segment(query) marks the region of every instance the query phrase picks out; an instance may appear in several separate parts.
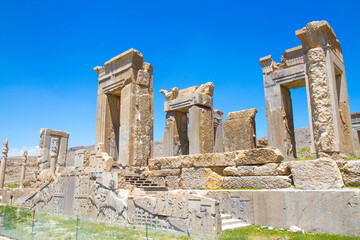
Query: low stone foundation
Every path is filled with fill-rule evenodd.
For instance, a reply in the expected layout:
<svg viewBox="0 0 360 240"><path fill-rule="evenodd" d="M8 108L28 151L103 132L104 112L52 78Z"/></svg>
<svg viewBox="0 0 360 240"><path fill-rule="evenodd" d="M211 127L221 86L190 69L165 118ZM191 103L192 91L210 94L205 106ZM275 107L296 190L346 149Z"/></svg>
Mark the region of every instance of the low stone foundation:
<svg viewBox="0 0 360 240"><path fill-rule="evenodd" d="M233 218L237 218L247 223L283 228L290 228L290 226L295 225L306 231L355 236L360 236L360 189L313 190L282 189L282 190L196 190L191 191L183 190L185 192L189 192L218 200L220 205L220 212L224 213L231 214Z"/></svg>

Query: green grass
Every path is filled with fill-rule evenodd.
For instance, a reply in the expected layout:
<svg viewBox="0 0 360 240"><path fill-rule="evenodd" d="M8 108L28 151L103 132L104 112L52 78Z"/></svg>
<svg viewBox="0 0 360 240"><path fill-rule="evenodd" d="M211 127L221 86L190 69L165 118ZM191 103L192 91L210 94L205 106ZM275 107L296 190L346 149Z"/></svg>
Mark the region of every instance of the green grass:
<svg viewBox="0 0 360 240"><path fill-rule="evenodd" d="M297 154L300 155L304 154L308 152L310 152L310 147L306 147L298 149L297 150Z"/></svg>
<svg viewBox="0 0 360 240"><path fill-rule="evenodd" d="M13 183L5 183L4 186L6 188L18 188L19 186L19 184Z"/></svg>
<svg viewBox="0 0 360 240"><path fill-rule="evenodd" d="M360 156L358 155L353 155L355 156L351 156L345 159L349 161L350 160L356 160L360 159Z"/></svg>
<svg viewBox="0 0 360 240"><path fill-rule="evenodd" d="M291 240L351 240L360 239L359 237L352 237L337 235L321 234L309 233L305 234L299 233L291 233L286 230L282 230L274 229L275 230L262 229L258 226L249 226L249 227L232 230L228 230L223 232L220 238L222 240L254 240L277 239L286 240L284 239Z"/></svg>
<svg viewBox="0 0 360 240"><path fill-rule="evenodd" d="M347 188L351 188L360 189L360 186L355 186L349 185L345 187Z"/></svg>

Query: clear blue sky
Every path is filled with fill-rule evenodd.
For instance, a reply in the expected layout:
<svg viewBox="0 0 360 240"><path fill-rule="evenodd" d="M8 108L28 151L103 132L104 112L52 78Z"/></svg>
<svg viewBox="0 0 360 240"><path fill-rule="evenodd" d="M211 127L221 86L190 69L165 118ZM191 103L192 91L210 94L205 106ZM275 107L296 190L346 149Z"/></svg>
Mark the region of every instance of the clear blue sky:
<svg viewBox="0 0 360 240"><path fill-rule="evenodd" d="M245 1L120 1L45 1L1 1L0 8L0 142L8 138L10 148L19 150L25 147L37 146L39 142L39 129L51 128L70 132L69 147L94 144L96 107L97 75L92 68L131 48L135 48L143 54L145 60L154 66L154 140L161 140L163 136L165 116L163 110L164 97L158 90L174 87L184 88L212 81L215 85L214 96L214 107L223 110L225 118L228 112L256 107L259 111L256 117L257 131L258 137L267 135L262 73L258 58L271 54L278 63L284 50L301 44L294 31L305 26L308 22L316 20L326 20L330 23L342 45L349 93L351 112L360 111L358 60L360 53L359 34L360 16L360 1ZM295 127L309 126L305 92L303 88L293 91Z"/></svg>

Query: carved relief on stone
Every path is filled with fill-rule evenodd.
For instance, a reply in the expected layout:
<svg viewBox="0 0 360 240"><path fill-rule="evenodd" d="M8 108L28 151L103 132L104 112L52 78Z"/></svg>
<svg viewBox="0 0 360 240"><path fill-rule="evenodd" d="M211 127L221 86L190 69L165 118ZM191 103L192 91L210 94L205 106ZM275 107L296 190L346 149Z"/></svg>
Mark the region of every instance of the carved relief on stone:
<svg viewBox="0 0 360 240"><path fill-rule="evenodd" d="M175 88L171 88L169 91L162 89L161 88L160 93L164 94L165 98L165 101L169 101L177 98L179 94L179 91L177 87L173 87Z"/></svg>

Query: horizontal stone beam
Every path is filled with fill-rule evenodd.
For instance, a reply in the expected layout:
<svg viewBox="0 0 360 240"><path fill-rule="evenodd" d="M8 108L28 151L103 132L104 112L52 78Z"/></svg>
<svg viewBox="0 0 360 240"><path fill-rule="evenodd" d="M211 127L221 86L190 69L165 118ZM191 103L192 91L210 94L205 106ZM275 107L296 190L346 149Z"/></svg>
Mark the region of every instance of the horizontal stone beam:
<svg viewBox="0 0 360 240"><path fill-rule="evenodd" d="M172 111L179 111L188 112L190 107L194 105L204 106L212 109L213 101L212 97L206 94L198 93L197 94L193 94L183 97L177 98L173 100L167 101L164 104L164 110L165 112Z"/></svg>

